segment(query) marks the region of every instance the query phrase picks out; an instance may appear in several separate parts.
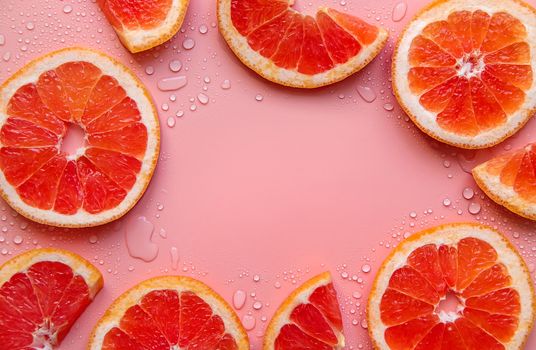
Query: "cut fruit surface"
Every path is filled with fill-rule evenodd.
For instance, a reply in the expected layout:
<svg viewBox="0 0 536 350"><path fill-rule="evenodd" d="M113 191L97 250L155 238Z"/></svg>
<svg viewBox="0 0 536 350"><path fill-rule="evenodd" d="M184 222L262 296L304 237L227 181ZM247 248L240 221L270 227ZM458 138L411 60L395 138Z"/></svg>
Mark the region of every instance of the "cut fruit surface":
<svg viewBox="0 0 536 350"><path fill-rule="evenodd" d="M360 70L376 56L384 46L389 35L386 30L367 23L359 18L328 8L320 8L315 17L303 15L292 8L290 0L218 0L218 17L219 29L230 47L242 62L263 77L278 84L301 88L313 88L334 83L343 79Z"/></svg>
<svg viewBox="0 0 536 350"><path fill-rule="evenodd" d="M89 49L71 48L50 53L28 64L4 83L0 88L0 188L3 198L18 212L35 221L55 226L82 227L99 225L119 218L134 206L144 192L152 176L157 160L159 149L159 127L157 114L148 92L138 79L125 67L106 55ZM79 127L84 135L83 145L71 154L63 150L62 143L70 127Z"/></svg>
<svg viewBox="0 0 536 350"><path fill-rule="evenodd" d="M77 319L92 301L103 285L102 275L94 266L76 254L67 251L56 249L34 249L13 258L0 267L0 350L35 349L52 349L61 343Z"/></svg>
<svg viewBox="0 0 536 350"><path fill-rule="evenodd" d="M343 327L341 314L337 297L329 272L325 272L309 280L293 292L289 296L278 309L270 322L265 334L263 350L285 350L310 349L323 350L342 349L344 345Z"/></svg>
<svg viewBox="0 0 536 350"><path fill-rule="evenodd" d="M454 349L473 350L489 349L516 350L522 349L532 328L535 316L535 297L531 277L524 261L515 249L502 234L486 226L462 223L439 226L416 234L399 244L382 265L376 277L368 302L368 329L376 349L387 350L450 350Z"/></svg>
<svg viewBox="0 0 536 350"><path fill-rule="evenodd" d="M177 33L181 26L190 0L97 0L98 4L106 17L115 30L121 41L130 52L134 53L146 50L159 45L170 39Z"/></svg>
<svg viewBox="0 0 536 350"><path fill-rule="evenodd" d="M536 111L536 61L532 56L536 49L536 10L519 0L437 0L416 15L399 38L393 59L393 86L395 94L402 107L420 129L429 135L443 142L462 148L484 148L497 144L520 129Z"/></svg>
<svg viewBox="0 0 536 350"><path fill-rule="evenodd" d="M192 278L179 276L165 276L149 279L137 285L120 296L109 308L93 330L87 350L98 350L193 349L216 350L249 350L248 337L235 312L222 298L206 285Z"/></svg>
<svg viewBox="0 0 536 350"><path fill-rule="evenodd" d="M476 167L472 170L473 176L480 188L492 199L497 203L507 208L517 214L536 221L536 143L532 143L519 150L501 155L482 164Z"/></svg>

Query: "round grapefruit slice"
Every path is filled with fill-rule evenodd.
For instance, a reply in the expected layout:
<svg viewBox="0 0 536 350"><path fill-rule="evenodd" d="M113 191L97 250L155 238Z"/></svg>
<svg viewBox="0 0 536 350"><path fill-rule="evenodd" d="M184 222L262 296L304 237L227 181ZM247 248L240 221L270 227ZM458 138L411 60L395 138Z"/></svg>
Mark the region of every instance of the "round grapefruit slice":
<svg viewBox="0 0 536 350"><path fill-rule="evenodd" d="M189 0L96 0L99 6L110 23L113 27L121 41L130 52L134 53L146 50L159 45L168 40L176 34L183 22L188 6Z"/></svg>
<svg viewBox="0 0 536 350"><path fill-rule="evenodd" d="M492 199L497 203L507 208L517 214L536 221L536 143L528 145L522 149L502 155L486 162L474 168L472 172L475 180L481 189Z"/></svg>
<svg viewBox="0 0 536 350"><path fill-rule="evenodd" d="M291 293L278 309L270 322L265 334L263 350L285 350L306 349L325 350L342 349L344 345L344 340L342 319L336 292L329 272L325 272L311 279Z"/></svg>
<svg viewBox="0 0 536 350"><path fill-rule="evenodd" d="M79 256L67 251L56 249L35 249L22 254L8 261L0 267L0 349L6 350L21 349L52 349L63 340L74 323L92 301L103 285L102 275L94 266Z"/></svg>
<svg viewBox="0 0 536 350"><path fill-rule="evenodd" d="M503 235L486 226L461 223L435 227L414 235L397 246L380 268L373 285L368 304L368 328L375 347L382 350L408 349L421 350L450 350L454 349L475 350L517 350L522 349L533 325L535 313L535 297L531 278L524 261Z"/></svg>
<svg viewBox="0 0 536 350"><path fill-rule="evenodd" d="M136 77L124 66L106 55L92 50L77 48L70 48L50 53L28 64L0 86L0 189L2 197L18 212L34 221L56 226L77 227L95 226L114 220L123 215L137 202L144 192L152 176L157 160L159 148L159 127L157 113L147 91ZM82 128L84 135L84 144L71 154L63 150L62 143L69 129Z"/></svg>
<svg viewBox="0 0 536 350"><path fill-rule="evenodd" d="M218 20L220 31L235 54L244 64L268 80L282 85L301 88L314 88L334 83L343 79L360 70L376 56L384 46L388 37L387 31L370 24L356 17L328 8L320 8L315 17L303 15L292 8L293 0L218 0Z"/></svg>
<svg viewBox="0 0 536 350"><path fill-rule="evenodd" d="M534 53L536 49L536 10L519 0L440 0L434 2L415 16L400 37L395 50L392 70L394 91L402 107L420 129L440 141L463 148L485 148L496 144L513 134L523 126L536 110L536 80Z"/></svg>
<svg viewBox="0 0 536 350"><path fill-rule="evenodd" d="M247 335L236 314L224 299L203 283L192 278L179 276L163 276L147 280L137 285L120 296L109 308L93 330L89 343L88 350L192 349L219 350L249 350L249 341Z"/></svg>

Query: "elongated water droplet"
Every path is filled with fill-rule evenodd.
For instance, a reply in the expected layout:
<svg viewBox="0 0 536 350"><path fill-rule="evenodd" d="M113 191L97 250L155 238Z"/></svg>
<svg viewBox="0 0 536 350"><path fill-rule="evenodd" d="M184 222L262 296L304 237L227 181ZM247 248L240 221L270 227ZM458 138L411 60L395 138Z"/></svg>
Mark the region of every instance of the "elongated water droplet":
<svg viewBox="0 0 536 350"><path fill-rule="evenodd" d="M235 309L239 310L244 307L246 300L246 296L247 298L246 292L242 290L236 290L233 296L233 305L235 308Z"/></svg>
<svg viewBox="0 0 536 350"><path fill-rule="evenodd" d="M402 20L405 16L407 11L407 6L406 2L402 1L396 4L393 9L392 15L392 19L394 22L398 22Z"/></svg>
<svg viewBox="0 0 536 350"><path fill-rule="evenodd" d="M174 246L170 248L170 252L172 264L172 268L173 270L177 270L178 269L179 259L179 255L177 247Z"/></svg>
<svg viewBox="0 0 536 350"><path fill-rule="evenodd" d="M154 225L143 216L131 220L125 228L125 235L126 243L129 254L133 257L149 262L155 259L158 254L158 246L152 242L152 237L154 229Z"/></svg>
<svg viewBox="0 0 536 350"><path fill-rule="evenodd" d="M208 104L209 100L209 98L206 94L202 93L199 93L197 97L197 98L201 104L205 105Z"/></svg>
<svg viewBox="0 0 536 350"><path fill-rule="evenodd" d="M165 91L171 91L180 89L187 85L187 77L185 76L176 76L178 77L174 77L164 78L158 81L157 85L160 90Z"/></svg>
<svg viewBox="0 0 536 350"><path fill-rule="evenodd" d="M2 34L0 34L0 46L3 46L5 43L5 36Z"/></svg>

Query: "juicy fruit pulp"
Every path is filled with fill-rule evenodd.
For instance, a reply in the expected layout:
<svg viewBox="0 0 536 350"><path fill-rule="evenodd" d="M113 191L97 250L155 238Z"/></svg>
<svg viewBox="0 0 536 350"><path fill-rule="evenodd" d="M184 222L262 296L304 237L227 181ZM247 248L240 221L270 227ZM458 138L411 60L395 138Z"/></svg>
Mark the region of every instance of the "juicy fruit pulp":
<svg viewBox="0 0 536 350"><path fill-rule="evenodd" d="M414 38L409 49L409 63L410 67L408 78L411 91L420 96L419 101L424 108L436 115L436 121L442 129L458 134L471 136L493 129L505 123L511 115L519 110L526 98L526 91L531 87L533 79L530 50L525 26L516 18L506 12L489 13L478 10L473 12L467 11L459 11L451 13L446 20L434 22L426 26L419 35Z"/></svg>
<svg viewBox="0 0 536 350"><path fill-rule="evenodd" d="M528 202L536 204L536 144L533 143L518 151L506 154L491 160L486 163L486 170L492 175L499 176L501 184L509 187L520 197Z"/></svg>
<svg viewBox="0 0 536 350"><path fill-rule="evenodd" d="M250 47L264 57L271 60L278 67L308 75L312 75L328 71L336 66L347 62L361 52L364 47L374 42L378 35L379 28L371 25L355 17L330 9L319 10L315 17L303 15L291 8L287 0L231 0L231 19L234 26L240 34L246 38Z"/></svg>
<svg viewBox="0 0 536 350"><path fill-rule="evenodd" d="M94 65L87 62L77 61L65 63L40 75L37 82L21 86L10 99L6 111L8 116L0 131L0 167L8 183L15 188L22 201L35 208L54 211L61 214L72 215L82 210L91 214L97 214L115 207L121 203L136 181L146 149L148 136L146 126L140 122L141 118L136 102L129 97L115 78L104 74ZM70 123L77 123L86 133L86 147L71 155L61 152L61 142Z"/></svg>
<svg viewBox="0 0 536 350"><path fill-rule="evenodd" d="M33 264L26 271L17 273L0 287L0 350L27 349L48 349L60 343L76 320L90 303L89 289L83 277L76 275L70 267L60 262L44 261Z"/></svg>
<svg viewBox="0 0 536 350"><path fill-rule="evenodd" d="M499 262L496 250L488 243L476 238L470 237L461 239L456 245L442 245L428 244L414 250L408 257L405 265L394 272L390 278L388 287L382 297L380 305L381 320L387 327L384 336L391 349L441 350L464 349L470 350L485 349L496 350L505 349L504 343L508 342L514 335L518 327L520 311L520 296L517 290L512 287L512 278L504 264ZM438 306L448 293L455 295L459 301L458 312L447 312L438 310Z"/></svg>
<svg viewBox="0 0 536 350"><path fill-rule="evenodd" d="M185 291L179 293L175 290L165 289L161 290L154 290L143 296L139 303L127 309L117 326L109 330L104 337L102 350L115 350L174 349L178 347L181 349L234 350L238 349L237 343L232 336L225 331L225 326L221 317L214 314L211 306L193 292Z"/></svg>
<svg viewBox="0 0 536 350"><path fill-rule="evenodd" d="M172 0L97 0L97 2L107 18L114 27L120 29L125 28L129 30L148 30L159 26L166 18L172 4Z"/></svg>
<svg viewBox="0 0 536 350"><path fill-rule="evenodd" d="M281 328L274 345L274 350L287 350L296 349L298 343L301 349L331 350L337 348L339 341L336 333L342 333L343 325L336 293L332 283L316 288L305 303L301 303L292 310L290 314L290 322L286 324Z"/></svg>

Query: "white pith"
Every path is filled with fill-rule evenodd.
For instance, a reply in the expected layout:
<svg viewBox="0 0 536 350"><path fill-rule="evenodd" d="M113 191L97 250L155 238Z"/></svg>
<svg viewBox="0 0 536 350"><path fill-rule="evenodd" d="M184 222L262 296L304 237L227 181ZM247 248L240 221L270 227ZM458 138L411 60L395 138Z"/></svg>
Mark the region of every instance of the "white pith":
<svg viewBox="0 0 536 350"><path fill-rule="evenodd" d="M474 224L449 224L431 229L422 234L416 234L414 239L410 238L400 244L388 259L383 263L382 268L376 276L374 287L369 297L368 313L369 331L378 350L391 350L385 339L384 334L387 328L381 320L380 304L383 295L388 287L390 278L393 272L405 265L408 257L415 249L428 244L443 245L456 245L462 238L473 237L482 240L490 244L498 253L497 263L501 263L505 265L509 274L513 278L511 287L519 291L521 308L518 328L515 334L509 342L503 344L506 350L517 350L521 349L531 329L534 319L534 308L535 298L533 293L531 277L524 262L504 237L488 227ZM443 320L449 320L449 315L443 315Z"/></svg>
<svg viewBox="0 0 536 350"><path fill-rule="evenodd" d="M495 128L480 133L474 136L461 135L441 128L436 121L437 113L426 110L419 102L420 95L413 94L409 86L408 74L411 67L408 58L409 49L414 38L421 33L428 24L438 21L445 20L453 12L465 10L471 11L482 10L491 15L498 12L506 12L517 18L524 24L527 31L526 40L530 47L531 62L532 70L536 73L536 21L536 14L528 6L524 6L520 2L511 0L450 0L441 2L418 15L418 19L414 19L399 39L393 60L396 68L393 82L400 103L417 124L430 135L441 141L464 148L481 148L496 144L523 125L531 116L536 107L536 74L534 74L531 88L525 91L526 97L525 101L518 111L509 115L505 123ZM477 75L478 71L472 74ZM469 77L473 75L465 75Z"/></svg>
<svg viewBox="0 0 536 350"><path fill-rule="evenodd" d="M378 36L374 42L367 46L363 46L359 54L342 64L338 64L330 70L312 75L303 74L295 70L284 69L276 65L269 59L252 49L249 45L246 38L236 30L231 18L231 0L218 0L218 13L219 27L222 34L233 51L238 54L246 65L268 80L287 86L302 88L312 88L330 84L343 79L356 72L372 59L381 49L385 45L388 35L387 31L383 28L379 28ZM291 6L293 1L288 1Z"/></svg>
<svg viewBox="0 0 536 350"><path fill-rule="evenodd" d="M74 61L83 61L91 63L100 69L103 75L109 75L115 78L124 89L127 95L135 101L139 110L141 118L140 122L146 126L148 135L147 147L144 157L139 161L143 162L135 183L121 203L115 208L96 214L87 213L82 207L76 214L70 215L61 214L52 210L39 209L26 204L20 197L13 186L7 182L3 172L0 172L0 189L11 206L25 216L33 220L57 226L95 226L111 221L125 214L137 201L143 193L151 177L158 157L159 145L159 129L158 118L152 102L148 97L145 89L137 79L123 65L96 51L85 49L74 48L59 51L49 54L44 60L37 60L24 67L14 78L7 81L0 89L0 127L4 124L8 117L6 110L9 100L20 87L29 83L35 83L43 72L53 69L64 63ZM61 139L56 147L61 148ZM78 153L70 157L75 158Z"/></svg>
<svg viewBox="0 0 536 350"><path fill-rule="evenodd" d="M211 306L214 315L220 316L225 326L225 332L231 335L235 340L238 346L238 350L249 350L249 343L245 331L242 327L238 318L232 308L222 299L213 292L209 287L198 281L188 277L176 276L163 276L144 281L121 295L108 309L94 329L89 341L88 350L101 350L105 335L114 327L119 327L119 322L127 309L139 303L143 297L150 292L156 290L174 290L179 293L187 291L191 291ZM180 350L179 346L172 346L169 350Z"/></svg>
<svg viewBox="0 0 536 350"><path fill-rule="evenodd" d="M514 190L513 186L506 186L501 180L500 173L495 175L487 171L488 162L479 165L472 170L473 175L478 185L496 202L512 211L529 219L536 220L536 203L524 199Z"/></svg>
<svg viewBox="0 0 536 350"><path fill-rule="evenodd" d="M332 282L331 276L329 273L325 273L320 276L315 277L316 281L312 284L310 280L306 282L289 296L278 309L270 322L265 335L263 349L266 350L271 350L275 349L275 342L283 326L294 323L290 319L290 315L295 308L300 305L309 303L309 298L314 291L319 287L324 286ZM338 344L333 348L338 350L344 348L345 344L344 334L332 326L332 329L338 340ZM330 322L326 318L326 322Z"/></svg>

